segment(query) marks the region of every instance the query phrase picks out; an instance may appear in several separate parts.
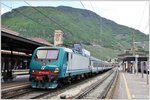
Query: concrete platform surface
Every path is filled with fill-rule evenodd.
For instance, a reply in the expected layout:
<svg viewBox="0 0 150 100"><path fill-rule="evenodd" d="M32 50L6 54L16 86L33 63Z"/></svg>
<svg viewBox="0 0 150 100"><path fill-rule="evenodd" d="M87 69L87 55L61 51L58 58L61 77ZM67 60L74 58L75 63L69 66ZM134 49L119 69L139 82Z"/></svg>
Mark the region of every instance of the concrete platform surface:
<svg viewBox="0 0 150 100"><path fill-rule="evenodd" d="M20 82L28 82L29 80L29 75L17 75L14 79L10 81L11 80L9 80L5 82L2 80L1 81L2 86L4 84L10 84Z"/></svg>
<svg viewBox="0 0 150 100"><path fill-rule="evenodd" d="M142 76L140 73L138 75L129 73L127 72L121 72L120 71L119 75L118 79L119 78L114 92L113 99L129 99L129 100L133 99L148 100L150 99L149 96L149 84L147 84L147 78L145 73L143 79Z"/></svg>

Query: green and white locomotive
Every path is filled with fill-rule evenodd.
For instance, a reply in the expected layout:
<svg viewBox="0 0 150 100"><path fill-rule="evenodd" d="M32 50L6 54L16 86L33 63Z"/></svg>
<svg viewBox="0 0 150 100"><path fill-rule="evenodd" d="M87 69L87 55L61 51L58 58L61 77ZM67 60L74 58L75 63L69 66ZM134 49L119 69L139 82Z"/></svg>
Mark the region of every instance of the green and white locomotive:
<svg viewBox="0 0 150 100"><path fill-rule="evenodd" d="M62 84L71 80L72 79L82 77L80 76L84 77L86 74L97 73L100 71L111 69L112 67L110 63L100 60L90 56L90 52L84 49L72 49L64 47L40 47L36 49L33 54L30 65L30 78L31 84L33 88L42 88L53 89Z"/></svg>

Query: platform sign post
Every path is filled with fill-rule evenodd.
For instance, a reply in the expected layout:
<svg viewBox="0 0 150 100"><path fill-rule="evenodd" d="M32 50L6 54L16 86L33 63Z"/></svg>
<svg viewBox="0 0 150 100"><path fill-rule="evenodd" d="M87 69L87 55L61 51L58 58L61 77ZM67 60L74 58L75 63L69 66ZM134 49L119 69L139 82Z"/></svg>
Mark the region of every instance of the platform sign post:
<svg viewBox="0 0 150 100"><path fill-rule="evenodd" d="M135 70L134 65L134 61L131 61L132 65L131 64L132 68L131 66L132 69L131 70L133 75Z"/></svg>
<svg viewBox="0 0 150 100"><path fill-rule="evenodd" d="M135 65L136 71L136 75L138 75L138 59L139 55L135 55Z"/></svg>
<svg viewBox="0 0 150 100"><path fill-rule="evenodd" d="M128 71L128 61L126 61L126 69L125 69L127 73Z"/></svg>
<svg viewBox="0 0 150 100"><path fill-rule="evenodd" d="M142 79L143 77L143 62L141 60L141 69Z"/></svg>
<svg viewBox="0 0 150 100"><path fill-rule="evenodd" d="M132 73L135 74L135 66L133 62L132 69Z"/></svg>
<svg viewBox="0 0 150 100"><path fill-rule="evenodd" d="M54 46L62 45L63 43L63 32L60 30L55 30L54 33Z"/></svg>
<svg viewBox="0 0 150 100"><path fill-rule="evenodd" d="M147 84L149 84L148 72L149 64L149 60L148 60L146 65L146 69L147 79Z"/></svg>

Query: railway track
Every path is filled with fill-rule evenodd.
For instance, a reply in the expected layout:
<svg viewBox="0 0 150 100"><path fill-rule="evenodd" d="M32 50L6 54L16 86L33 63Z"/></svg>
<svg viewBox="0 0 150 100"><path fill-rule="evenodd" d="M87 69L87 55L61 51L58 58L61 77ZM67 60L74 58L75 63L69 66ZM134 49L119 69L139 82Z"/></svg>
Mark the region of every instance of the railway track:
<svg viewBox="0 0 150 100"><path fill-rule="evenodd" d="M2 99L10 99L8 98L15 99L42 99L40 98L45 99L52 98L59 95L59 94L63 93L63 92L78 86L79 85L84 84L92 79L92 78L100 76L107 73L106 71L105 73L103 73L99 75L86 79L80 80L82 81L75 82L69 85L64 86L60 88L58 88L54 90L37 89L33 89L30 87L23 88L21 89L20 87L20 90L18 89L19 90L15 89L17 90L12 90L12 92L8 91L10 92L2 92ZM112 71L107 71L110 72Z"/></svg>
<svg viewBox="0 0 150 100"><path fill-rule="evenodd" d="M78 99L103 99L107 96L107 92L108 94L110 87L111 89L111 85L112 85L114 80L117 76L118 75L118 71L116 70L112 71L110 71L107 75L95 83L91 85L91 86L87 88L76 96L75 98Z"/></svg>
<svg viewBox="0 0 150 100"><path fill-rule="evenodd" d="M28 99L26 98L30 99L34 99L42 97L50 93L52 90L37 89L35 89L31 88L30 83L28 86L26 83L26 86L20 86L20 88L15 88L17 87L11 88L7 88L7 91L5 88L5 91L2 91L2 97L0 98L5 99L19 99L17 98L22 99Z"/></svg>
<svg viewBox="0 0 150 100"><path fill-rule="evenodd" d="M16 86L24 86L22 85L26 86L24 85L29 85L29 82L13 82L11 83L2 83L1 86L2 91L10 90L12 87L16 87L17 88Z"/></svg>
<svg viewBox="0 0 150 100"><path fill-rule="evenodd" d="M23 95L24 93L28 93L33 91L33 89L31 89L30 85L28 85L24 87L20 87L20 88L13 88L13 89L11 89L10 88L5 91L2 91L2 96L1 97L2 99L10 99L19 96L19 95ZM9 89L10 89L10 90Z"/></svg>
<svg viewBox="0 0 150 100"><path fill-rule="evenodd" d="M96 81L101 75L101 77L106 76L107 73L109 72L109 73L113 71L111 70L107 72L99 75L95 77L84 80L84 81L77 83L68 87L67 87L64 89L59 90L59 92L54 93L50 94L43 98L44 99L61 99L59 98L64 99L75 99L77 97L76 92L76 90L86 90L83 88L84 89L80 89L80 87L84 87L87 88L88 86L85 87L85 84L89 82L90 83L92 82L90 81L94 78L95 78ZM69 93L66 93L67 92Z"/></svg>
<svg viewBox="0 0 150 100"><path fill-rule="evenodd" d="M68 85L68 84L60 88L54 89L54 90L40 89L34 89L34 91L30 92L28 92L19 96L13 97L13 99L45 99L52 98L50 97L56 96L64 92L64 91L68 91L67 90L72 88L80 84L84 84L87 80L88 82L92 77L91 78L80 80L82 81L73 82L73 83Z"/></svg>

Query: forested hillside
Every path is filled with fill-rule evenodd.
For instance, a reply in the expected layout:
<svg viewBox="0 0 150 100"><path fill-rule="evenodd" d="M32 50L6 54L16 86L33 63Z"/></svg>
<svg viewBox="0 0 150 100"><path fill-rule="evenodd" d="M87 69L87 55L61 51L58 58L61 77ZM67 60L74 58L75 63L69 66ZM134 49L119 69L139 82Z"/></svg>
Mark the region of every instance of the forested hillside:
<svg viewBox="0 0 150 100"><path fill-rule="evenodd" d="M68 7L63 6L55 7L35 7L35 10L31 7L24 6L19 8L15 9L10 12L3 14L1 20L2 24L20 33L21 36L29 38L38 37L43 38L47 40L51 43L53 43L53 36L54 30L59 29L63 30L64 34L64 43L70 45L74 43L80 43L84 44L86 48L93 52L91 53L93 54L100 51L97 51L102 48L105 55L104 54L103 58L108 58L114 57L118 54L116 53L120 53L124 50L131 47L133 34L134 32L134 37L135 41L140 42L143 44L138 46L140 47L144 44L147 44L148 38L148 36L141 32L132 28L126 26L120 25L112 21L102 17L91 11L87 10ZM93 51L90 47L93 46L92 48L99 48L98 50ZM96 54L97 58L102 58L101 54ZM107 52L105 53L108 49L112 56L110 57Z"/></svg>

